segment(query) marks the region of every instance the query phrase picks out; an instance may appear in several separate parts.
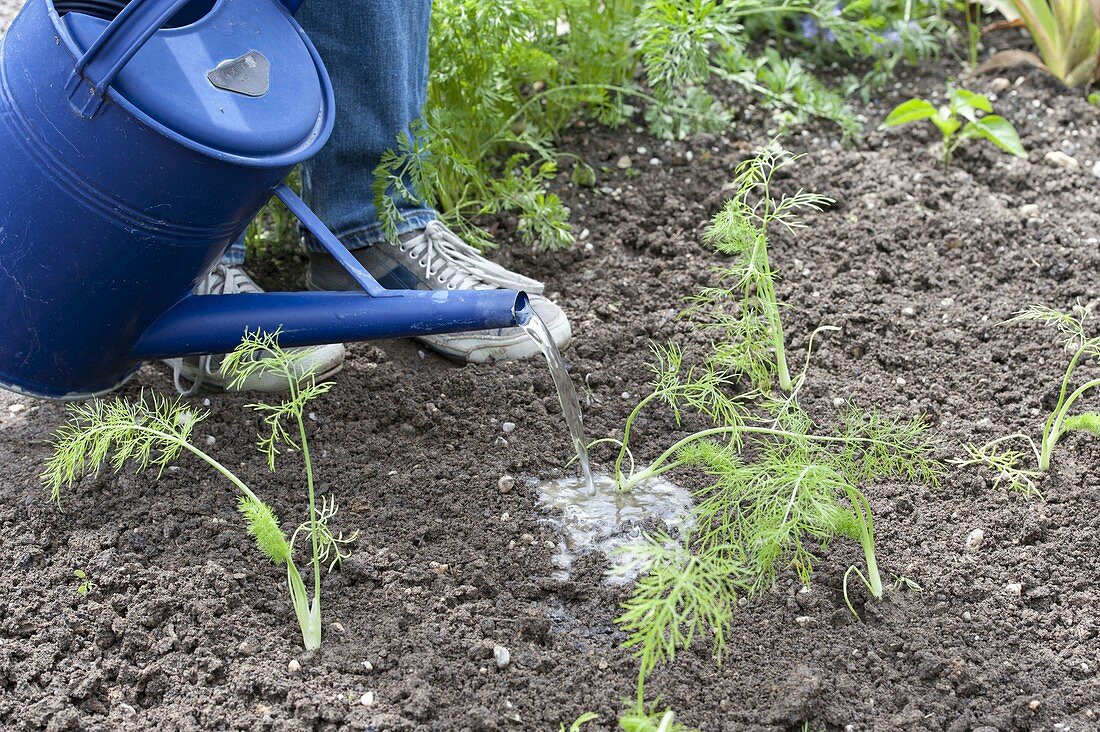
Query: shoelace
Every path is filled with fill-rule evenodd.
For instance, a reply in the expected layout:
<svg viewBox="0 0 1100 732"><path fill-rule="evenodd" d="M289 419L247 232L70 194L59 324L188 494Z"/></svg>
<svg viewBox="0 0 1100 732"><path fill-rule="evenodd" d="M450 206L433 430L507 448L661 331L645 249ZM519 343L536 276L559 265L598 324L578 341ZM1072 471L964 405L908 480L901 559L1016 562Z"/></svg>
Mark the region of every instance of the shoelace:
<svg viewBox="0 0 1100 732"><path fill-rule="evenodd" d="M495 287L494 283L486 279L484 271L491 268L490 263L473 247L465 243L439 221L430 221L421 233L399 244L399 250L406 253L423 267L429 280L435 275L436 281L448 289L483 289Z"/></svg>
<svg viewBox="0 0 1100 732"><path fill-rule="evenodd" d="M240 268L219 263L195 289L195 295L220 294L232 294L255 291L248 278ZM184 358L172 359L174 387L182 397L190 397L198 393L206 379L217 376L214 366L215 355L203 355L198 357L198 366L194 380L189 388L183 386L183 374Z"/></svg>

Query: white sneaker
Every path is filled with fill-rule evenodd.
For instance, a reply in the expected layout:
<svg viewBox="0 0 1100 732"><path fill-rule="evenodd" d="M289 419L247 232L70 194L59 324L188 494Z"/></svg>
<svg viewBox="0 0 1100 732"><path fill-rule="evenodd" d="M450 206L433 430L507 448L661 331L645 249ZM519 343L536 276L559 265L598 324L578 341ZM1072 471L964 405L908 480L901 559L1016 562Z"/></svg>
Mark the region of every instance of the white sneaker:
<svg viewBox="0 0 1100 732"><path fill-rule="evenodd" d="M424 229L402 236L398 242L385 242L358 249L351 252L379 283L387 289L449 290L462 289L513 289L527 291L533 309L545 323L559 349L565 348L571 338L571 327L563 310L541 294L545 289L543 283L511 271L486 259L473 247L465 243L441 222L432 220ZM541 352L521 328L509 328L417 337L417 340L443 355L465 362L481 363L490 359L501 360L526 358ZM306 285L313 290L345 291L361 289L339 263L327 253L310 252L310 265Z"/></svg>
<svg viewBox="0 0 1100 732"><path fill-rule="evenodd" d="M214 390L225 390L232 379L223 374L221 370L224 354L196 356L163 360L172 367L175 387L183 396L192 396L204 387ZM218 264L195 290L197 295L213 294L263 293L261 289L240 266ZM342 368L345 356L345 348L341 343L298 349L287 349L308 352L297 362L303 375L311 371L319 382L335 374ZM237 391L282 392L290 389L284 374L265 371L250 375ZM191 383L185 386L184 381Z"/></svg>

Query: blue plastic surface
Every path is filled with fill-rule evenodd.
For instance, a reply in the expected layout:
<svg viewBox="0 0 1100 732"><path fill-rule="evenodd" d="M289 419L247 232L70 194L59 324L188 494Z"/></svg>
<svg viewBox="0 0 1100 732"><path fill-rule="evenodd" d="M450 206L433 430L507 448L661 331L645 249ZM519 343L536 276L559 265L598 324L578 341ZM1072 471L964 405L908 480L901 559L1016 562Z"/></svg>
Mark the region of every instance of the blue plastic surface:
<svg viewBox="0 0 1100 732"><path fill-rule="evenodd" d="M47 398L78 399L119 387L146 359L231 350L246 330L283 328L285 346L505 327L529 317L524 294L497 290L470 292L384 291L296 197L281 184L294 165L316 152L328 137L333 123L331 84L314 48L287 10L275 0L221 0L217 8L239 7L233 28L200 23L178 29L154 30L180 7L180 0L140 0L116 19L112 32L89 52L69 32L86 21L60 19L49 0L28 0L0 43L0 296L0 386ZM196 296L190 293L276 190L309 228L339 256L366 292ZM186 50L217 48L235 57L249 51L242 39L254 39L272 54L272 69L280 68L285 54L298 69L308 55L318 97L296 99L291 106L313 104L313 120L307 132L304 114L291 126L275 107L265 116L242 112L234 125L209 115L188 121L170 116L187 112L179 86L183 79L207 85L188 74L206 64L187 65ZM180 62L164 70L165 87L146 86L130 100L114 85L153 60ZM193 100L210 100L211 90L193 88ZM257 141L237 144L247 129Z"/></svg>
<svg viewBox="0 0 1100 732"><path fill-rule="evenodd" d="M207 15L192 25L156 31L121 69L111 85L115 92L153 119L182 136L204 146L240 156L266 156L292 150L314 136L326 104L318 66L283 6L270 0L220 0ZM270 61L270 89L262 97L252 97L217 88L206 77L220 63L238 58L256 50ZM79 13L68 13L62 19L79 49L85 52L108 27L107 21Z"/></svg>

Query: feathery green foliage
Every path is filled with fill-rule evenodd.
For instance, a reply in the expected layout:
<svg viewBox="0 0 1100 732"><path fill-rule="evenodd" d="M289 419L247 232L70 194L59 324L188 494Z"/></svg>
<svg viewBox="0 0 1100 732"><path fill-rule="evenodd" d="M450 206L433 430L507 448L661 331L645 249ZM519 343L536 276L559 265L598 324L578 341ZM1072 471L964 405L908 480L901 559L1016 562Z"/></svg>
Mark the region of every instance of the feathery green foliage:
<svg viewBox="0 0 1100 732"><path fill-rule="evenodd" d="M772 195L775 174L799 158L773 144L754 157L740 164L736 171L734 195L714 218L703 237L717 252L734 257L732 263L716 270L718 285L705 288L691 298L687 313L703 317L703 328L715 334L716 343L708 365L710 370L746 378L757 389L766 392L776 378L781 389L790 393L793 385L787 361L782 322L775 287L778 275L771 263L768 247L768 227L779 225L791 231L804 227L796 215L799 210L820 210L833 202L830 198L801 190L777 199Z"/></svg>
<svg viewBox="0 0 1100 732"><path fill-rule="evenodd" d="M696 132L723 132L731 127L735 115L712 94L715 83L740 87L773 113L780 131L819 116L836 122L845 137L857 136L861 126L841 96L814 77L814 67L841 58L869 59L884 81L898 62L934 53L952 28L940 19L940 0L877 0L846 4L839 10L835 0L557 0L508 0L487 4L472 0L437 0L433 9L429 95L422 122L400 135L375 172L374 194L385 230L393 237L402 218L392 198L437 206L447 224L481 249L493 245L490 235L477 225L478 217L507 211L518 216L521 241L552 249L573 244L566 207L546 186L561 168L585 171L577 180L593 183L592 168L555 149L554 139L568 124L582 117L613 126L628 121L641 105L652 133L664 138L683 138ZM809 19L821 32L812 40L796 32Z"/></svg>
<svg viewBox="0 0 1100 732"><path fill-rule="evenodd" d="M320 581L322 563L331 571L347 554L346 546L355 536L345 537L329 529L328 522L337 513L336 503L326 497L317 505L303 412L310 401L330 390L331 383L316 383L313 372L303 366L309 349L283 350L278 343L278 333L246 333L241 345L223 361L222 370L232 376L230 388L239 389L248 376L259 372L279 374L288 381L288 396L280 403L250 405L262 413L269 432L260 437L259 445L273 471L280 446L302 451L305 464L310 519L299 526L288 541L273 510L230 470L190 441L194 426L208 415L192 409L179 398L173 400L143 391L134 403L123 399L99 400L69 406L70 420L56 432L53 452L41 477L59 503L61 490L82 475L96 472L106 463L117 471L130 461L139 470L157 468L158 474L184 452L193 454L221 474L239 490L238 509L258 548L276 565L286 566L288 589L307 650L315 650L321 643ZM303 531L311 536L314 585L312 601L293 559L295 542Z"/></svg>
<svg viewBox="0 0 1100 732"><path fill-rule="evenodd" d="M645 482L674 470L689 469L710 477L709 485L697 492L691 532L679 543L666 536L651 537L633 553L636 561L625 570L644 570L618 621L639 660L636 719L655 721L644 709L646 678L658 664L667 663L700 636L712 637L715 656L720 659L738 595L767 591L780 572L792 567L806 584L814 569L816 548L842 537L858 543L864 555L863 567L850 566L844 576L844 597L854 615L847 579L855 573L876 599L885 593L875 552L875 529L870 504L860 486L886 477L936 483L943 469L934 455L937 443L923 418L892 418L848 404L832 429L820 429L797 401L807 373L791 378L783 351L782 328L766 244L767 226L777 223L792 230L800 226L794 211L824 206L827 199L800 191L776 201L769 192L773 175L791 159L780 151L770 150L739 167L736 194L715 219L705 236L721 253L735 255L735 263L718 271L719 284L690 299L689 311L698 327L719 334L693 364L677 344L654 345L652 389L627 416L622 438L597 440L619 446L614 475L620 490L645 490ZM631 448L631 429L645 408L667 407L678 426L690 417L707 425L676 441L645 466L636 465ZM776 396L769 390L776 370L785 391ZM750 390L737 392L741 381L749 381ZM737 304L732 314L726 309L730 300Z"/></svg>
<svg viewBox="0 0 1100 732"><path fill-rule="evenodd" d="M1050 469L1054 449L1063 436L1075 431L1081 431L1100 436L1100 414L1094 412L1070 413L1079 400L1100 387L1100 379L1089 379L1076 388L1072 387L1075 370L1086 360L1100 361L1100 337L1090 337L1085 331L1085 320L1089 313L1085 308L1078 306L1070 313L1039 305L1032 305L1011 317L1006 323L1036 322L1053 327L1061 334L1063 350L1073 353L1063 374L1055 408L1045 421L1038 446L1031 436L1024 433L1016 433L997 438L981 446L966 444L967 458L954 461L958 465L981 465L993 471L995 487L1005 484L1028 495L1037 494L1036 480ZM1037 470L1021 467L1028 456L1026 452L1004 447L1013 441L1027 444L1036 462Z"/></svg>
<svg viewBox="0 0 1100 732"><path fill-rule="evenodd" d="M616 621L629 635L623 646L633 650L640 663L637 693L639 709L644 701L644 680L658 664L672 662L679 650L686 648L699 636L711 636L716 659L721 659L725 646L725 640L738 594L747 584L747 574L740 563L727 557L724 551L694 552L665 535L655 535L628 550L629 561L618 570L628 574L643 571L632 596L623 606L624 612Z"/></svg>
<svg viewBox="0 0 1100 732"><path fill-rule="evenodd" d="M904 102L891 111L881 126L882 130L925 120L931 121L942 134L942 162L945 167L950 165L954 152L966 139L984 139L1006 152L1018 157L1027 157L1014 126L1002 116L993 114L992 103L988 97L962 89L950 89L948 93L949 103L938 108L927 100L916 98Z"/></svg>

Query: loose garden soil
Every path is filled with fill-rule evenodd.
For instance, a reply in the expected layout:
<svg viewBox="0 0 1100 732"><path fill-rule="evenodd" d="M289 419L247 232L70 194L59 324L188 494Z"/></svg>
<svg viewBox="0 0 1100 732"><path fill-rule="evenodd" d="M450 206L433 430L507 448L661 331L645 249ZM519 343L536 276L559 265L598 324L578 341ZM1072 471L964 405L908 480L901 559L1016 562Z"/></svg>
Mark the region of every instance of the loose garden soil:
<svg viewBox="0 0 1100 732"><path fill-rule="evenodd" d="M130 471L85 477L54 506L37 478L65 408L4 393L0 402L0 729L552 730L590 709L601 716L588 730L613 729L623 699L632 698L637 667L613 621L629 588L603 582L606 558L592 554L576 562L569 580L556 579L551 560L559 534L527 480L560 478L571 447L542 359L460 367L404 341L352 345L336 389L314 405L313 450L322 491L340 499L339 527L360 532L353 558L324 582L325 643L319 654L304 657L281 570L264 561L242 529L230 486L189 457L159 478ZM843 329L822 339L809 368L803 404L826 425L842 399L898 416L925 412L945 439L944 458L962 456L962 443L1040 427L1066 360L1048 329L997 324L1030 302L1062 307L1100 303L1100 184L1092 170L1100 156L1098 110L1037 73L1025 73L995 104L1020 129L1028 161L972 143L949 171L939 166L930 130L872 132L856 145L838 144L825 126L786 139L804 157L781 181L784 191L802 187L837 199L795 237L778 231L773 242L792 351L800 364L811 329L827 323ZM654 675L646 687L688 724L707 730L1100 730L1099 443L1075 436L1059 447L1040 501L995 487L979 470L953 468L938 486L889 483L865 486L875 513L879 560L886 578L908 577L924 592L894 589L879 603L858 592L861 623L850 616L841 596L842 575L860 551L845 541L823 550L809 592L788 572L773 589L739 607L720 667L703 641ZM672 337L695 348L704 341L676 316L682 298L708 282L717 257L698 242L701 229L720 206L734 166L768 137L767 115L747 107L733 132L665 145L634 129L574 128L562 145L605 171L593 190L558 183L582 240L575 249L545 255L504 247L497 259L541 279L572 318L575 338L567 350L591 438L617 434L629 409L646 390L649 342ZM268 499L288 525L305 515L300 459L290 455L270 474L253 441L260 422L243 396L212 395L196 439ZM958 66L944 61L901 76L891 91L862 110L872 131L892 105L912 95L935 95ZM638 422L633 440L642 456L652 457L683 432L657 408ZM302 258L252 264L261 284L298 287L304 271ZM121 394L172 390L167 368L150 364ZM1062 169L1044 158L1053 149L1072 154L1080 169ZM77 568L86 570L95 588L78 595ZM511 665L497 669L493 646L509 648ZM985 533L976 551L965 547L974 528ZM504 219L497 234L507 242L514 222ZM518 478L510 492L497 487L505 474ZM990 91L989 78L968 82L973 90ZM634 172L615 165L630 155Z"/></svg>

